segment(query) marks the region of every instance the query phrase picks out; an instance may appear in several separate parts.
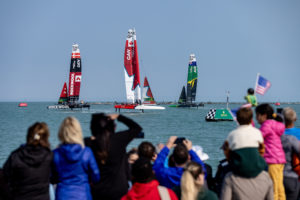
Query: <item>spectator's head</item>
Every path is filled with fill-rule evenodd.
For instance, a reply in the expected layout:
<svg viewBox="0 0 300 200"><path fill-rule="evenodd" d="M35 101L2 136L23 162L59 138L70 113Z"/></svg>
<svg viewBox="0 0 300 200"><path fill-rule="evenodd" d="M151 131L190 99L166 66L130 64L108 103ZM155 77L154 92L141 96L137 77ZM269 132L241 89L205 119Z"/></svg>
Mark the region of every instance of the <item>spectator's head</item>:
<svg viewBox="0 0 300 200"><path fill-rule="evenodd" d="M50 148L50 144L48 140L50 134L49 131L47 124L43 122L36 122L36 123L29 127L27 133L27 144L30 145L37 146L39 145L48 148Z"/></svg>
<svg viewBox="0 0 300 200"><path fill-rule="evenodd" d="M139 157L144 157L150 159L151 161L155 161L156 157L156 149L155 147L152 143L145 141L141 143L138 147L138 153Z"/></svg>
<svg viewBox="0 0 300 200"><path fill-rule="evenodd" d="M186 146L184 144L180 143L179 145L178 143L174 149L173 154L173 158L176 166L177 165L184 165L189 159L189 155L188 150Z"/></svg>
<svg viewBox="0 0 300 200"><path fill-rule="evenodd" d="M198 194L199 192L203 187L205 178L204 173L204 171L201 165L195 162L191 161L192 162L189 162L185 168L185 170L181 178L181 199L187 199L191 200L193 199L197 199Z"/></svg>
<svg viewBox="0 0 300 200"><path fill-rule="evenodd" d="M133 148L127 153L128 157L128 163L131 164L132 164L139 158L138 151L136 148Z"/></svg>
<svg viewBox="0 0 300 200"><path fill-rule="evenodd" d="M131 173L132 171L132 181L135 182L141 183L145 183L149 182L154 179L154 172L153 172L151 163L149 159L142 157L141 157L137 159L132 166Z"/></svg>
<svg viewBox="0 0 300 200"><path fill-rule="evenodd" d="M84 145L81 127L79 122L76 118L72 117L68 117L64 119L60 126L58 134L59 139L62 143L71 144L80 144L83 148L84 146Z"/></svg>
<svg viewBox="0 0 300 200"><path fill-rule="evenodd" d="M274 119L274 115L273 117L274 112L273 108L268 104L261 104L257 106L255 110L256 112L256 118L259 124L261 124L265 121L269 119Z"/></svg>
<svg viewBox="0 0 300 200"><path fill-rule="evenodd" d="M97 135L101 134L105 134L105 132L115 133L114 132L116 126L113 120L108 116L107 116L103 113L96 113L92 115L91 124L90 122L90 127L92 135L96 137Z"/></svg>
<svg viewBox="0 0 300 200"><path fill-rule="evenodd" d="M246 125L251 124L252 118L253 117L253 113L251 109L252 108L240 108L237 112L237 120L240 125Z"/></svg>
<svg viewBox="0 0 300 200"><path fill-rule="evenodd" d="M251 95L254 95L254 89L252 88L248 88L247 93Z"/></svg>
<svg viewBox="0 0 300 200"><path fill-rule="evenodd" d="M286 127L290 128L294 127L294 124L297 119L297 115L295 111L291 108L289 107L287 107L283 109L283 114Z"/></svg>

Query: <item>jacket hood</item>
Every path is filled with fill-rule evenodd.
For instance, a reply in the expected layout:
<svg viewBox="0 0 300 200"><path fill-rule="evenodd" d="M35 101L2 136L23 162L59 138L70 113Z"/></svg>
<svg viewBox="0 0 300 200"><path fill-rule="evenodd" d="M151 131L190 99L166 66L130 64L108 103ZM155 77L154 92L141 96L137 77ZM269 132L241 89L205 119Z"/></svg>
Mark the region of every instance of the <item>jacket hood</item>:
<svg viewBox="0 0 300 200"><path fill-rule="evenodd" d="M153 181L146 183L139 183L137 182L133 184L132 188L127 194L127 199L133 200L144 199L148 197L151 197L154 191L156 191L159 184L158 181L154 180Z"/></svg>
<svg viewBox="0 0 300 200"><path fill-rule="evenodd" d="M263 125L263 130L273 130L273 131L276 135L280 136L284 133L285 129L285 125L283 123L275 121L276 120L267 120L263 123L262 127Z"/></svg>
<svg viewBox="0 0 300 200"><path fill-rule="evenodd" d="M62 144L58 149L59 153L67 160L71 162L75 162L81 159L82 155L84 151L81 145L77 144Z"/></svg>
<svg viewBox="0 0 300 200"><path fill-rule="evenodd" d="M232 169L233 173L240 176L249 178L252 177L256 177L259 173L265 169L266 169L267 165L264 159L259 153L258 148L244 148L236 150L230 152L230 159L229 163Z"/></svg>
<svg viewBox="0 0 300 200"><path fill-rule="evenodd" d="M19 154L21 160L28 165L33 166L39 166L44 160L48 158L48 157L51 153L51 150L47 148L41 146L25 145L23 146L21 146Z"/></svg>

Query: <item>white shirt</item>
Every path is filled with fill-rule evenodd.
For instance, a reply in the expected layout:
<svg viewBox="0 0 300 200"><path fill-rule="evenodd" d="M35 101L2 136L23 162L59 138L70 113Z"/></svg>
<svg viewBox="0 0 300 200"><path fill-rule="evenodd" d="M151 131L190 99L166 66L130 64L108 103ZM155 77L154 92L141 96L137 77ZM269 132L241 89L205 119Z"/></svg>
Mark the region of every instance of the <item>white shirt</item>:
<svg viewBox="0 0 300 200"><path fill-rule="evenodd" d="M241 125L237 128L231 132L229 134L226 140L227 140L229 144L229 148L232 150L236 150L241 148L258 147L260 143L263 143L263 137L260 130L254 127L250 124L248 125Z"/></svg>

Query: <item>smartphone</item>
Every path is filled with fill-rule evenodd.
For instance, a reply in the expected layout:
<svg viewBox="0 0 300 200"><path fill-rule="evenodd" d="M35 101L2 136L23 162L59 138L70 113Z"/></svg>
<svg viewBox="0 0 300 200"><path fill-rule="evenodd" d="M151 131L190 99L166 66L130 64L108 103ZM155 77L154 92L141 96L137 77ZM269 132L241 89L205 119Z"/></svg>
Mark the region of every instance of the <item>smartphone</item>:
<svg viewBox="0 0 300 200"><path fill-rule="evenodd" d="M184 137L179 137L175 140L174 144L178 144L183 143L183 140L187 139Z"/></svg>

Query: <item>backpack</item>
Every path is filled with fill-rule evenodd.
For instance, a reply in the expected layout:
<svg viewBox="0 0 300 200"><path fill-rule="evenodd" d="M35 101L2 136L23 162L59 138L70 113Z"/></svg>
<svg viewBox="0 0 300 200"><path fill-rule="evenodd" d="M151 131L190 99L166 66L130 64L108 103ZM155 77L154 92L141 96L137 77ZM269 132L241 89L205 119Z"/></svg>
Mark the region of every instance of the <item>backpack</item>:
<svg viewBox="0 0 300 200"><path fill-rule="evenodd" d="M300 160L297 154L295 153L293 153L292 156L292 168L294 172L296 172L297 175L300 176Z"/></svg>
<svg viewBox="0 0 300 200"><path fill-rule="evenodd" d="M161 200L171 200L169 193L167 188L162 186L158 186L158 190Z"/></svg>

